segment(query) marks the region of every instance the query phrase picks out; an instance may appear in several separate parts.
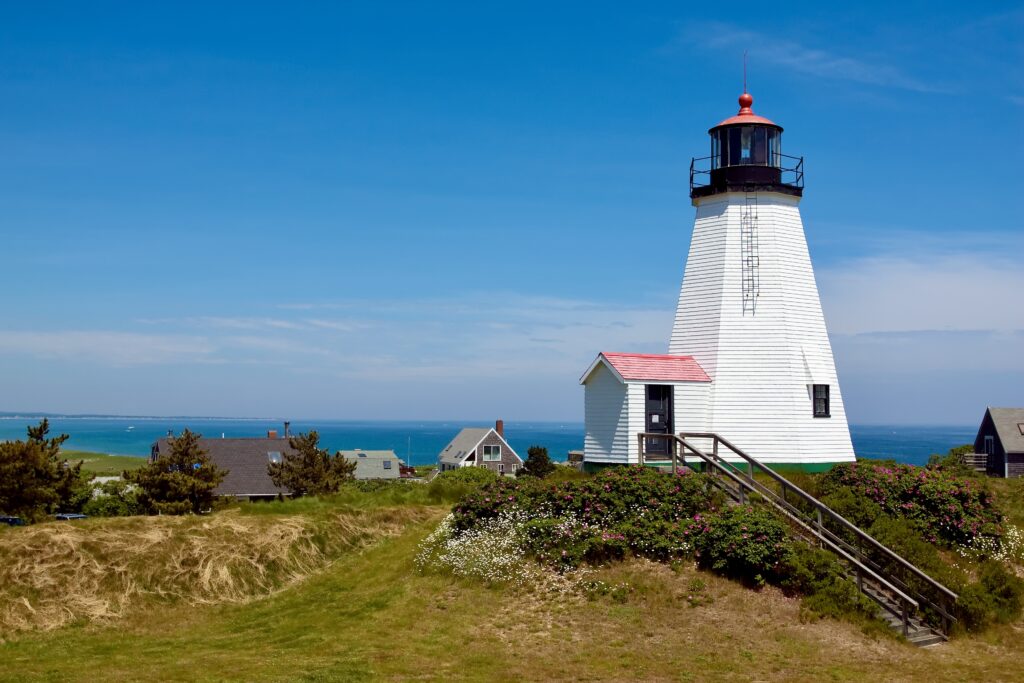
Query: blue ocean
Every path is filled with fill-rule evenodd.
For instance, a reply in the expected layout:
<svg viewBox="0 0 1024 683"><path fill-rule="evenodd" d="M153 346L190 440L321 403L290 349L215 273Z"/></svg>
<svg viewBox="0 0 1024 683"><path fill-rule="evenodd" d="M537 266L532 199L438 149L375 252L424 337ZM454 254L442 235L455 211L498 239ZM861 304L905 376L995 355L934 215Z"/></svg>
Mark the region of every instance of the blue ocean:
<svg viewBox="0 0 1024 683"><path fill-rule="evenodd" d="M151 444L170 431L177 433L186 427L207 437L251 437L264 435L273 428L282 433L283 423L269 419L170 418L164 417L93 417L49 416L52 433L71 435L64 448L123 455L148 456ZM414 465L434 463L440 450L465 426L493 426L488 422L476 422L295 420L290 427L294 433L318 430L323 446L331 450L352 449L392 449L400 457ZM932 453L944 454L952 447L973 442L978 427L850 425L854 449L859 457L888 458L911 464L925 464ZM505 422L505 434L510 443L523 457L530 445L546 446L553 460L564 461L568 451L583 448L583 423L529 422ZM0 415L0 441L24 438L27 425L38 423L39 417L30 415Z"/></svg>

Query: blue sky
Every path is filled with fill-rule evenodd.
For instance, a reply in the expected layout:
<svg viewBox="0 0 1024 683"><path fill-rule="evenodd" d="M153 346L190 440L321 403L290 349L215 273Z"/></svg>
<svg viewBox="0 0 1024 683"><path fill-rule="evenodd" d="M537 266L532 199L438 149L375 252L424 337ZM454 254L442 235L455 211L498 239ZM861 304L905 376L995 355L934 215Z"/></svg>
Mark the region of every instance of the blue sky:
<svg viewBox="0 0 1024 683"><path fill-rule="evenodd" d="M807 184L802 210L850 419L862 423L972 423L987 405L1024 405L1024 219L1019 209L1024 107L1024 7L1019 3L866 3L834 9L823 3L745 5L734 13L707 3L243 3L7 4L0 17L0 410L387 419L583 419L579 375L599 350L665 351L694 216L686 190L689 159L708 154L707 128L735 111L746 48L755 110L785 126L785 152L806 156Z"/></svg>

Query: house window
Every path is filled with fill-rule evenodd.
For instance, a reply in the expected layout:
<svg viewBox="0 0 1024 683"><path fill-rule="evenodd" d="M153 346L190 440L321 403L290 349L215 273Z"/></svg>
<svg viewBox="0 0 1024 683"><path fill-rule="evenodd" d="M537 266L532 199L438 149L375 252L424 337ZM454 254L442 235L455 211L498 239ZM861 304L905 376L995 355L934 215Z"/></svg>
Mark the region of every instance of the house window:
<svg viewBox="0 0 1024 683"><path fill-rule="evenodd" d="M813 410L814 417L830 417L829 385L825 384L816 384L812 385L813 397Z"/></svg>
<svg viewBox="0 0 1024 683"><path fill-rule="evenodd" d="M499 473L503 473L504 471L504 465L503 463L499 463L498 466L498 471Z"/></svg>
<svg viewBox="0 0 1024 683"><path fill-rule="evenodd" d="M384 460L383 463L383 468L386 469L392 469L392 461L388 460Z"/></svg>
<svg viewBox="0 0 1024 683"><path fill-rule="evenodd" d="M986 435L984 438L984 445L985 453L989 455L994 455L995 451L994 444L994 437L990 435Z"/></svg>
<svg viewBox="0 0 1024 683"><path fill-rule="evenodd" d="M282 456L281 452L272 451L267 453L268 459L270 463L278 464L282 462Z"/></svg>
<svg viewBox="0 0 1024 683"><path fill-rule="evenodd" d="M483 461L501 461L501 449L500 445L483 445Z"/></svg>

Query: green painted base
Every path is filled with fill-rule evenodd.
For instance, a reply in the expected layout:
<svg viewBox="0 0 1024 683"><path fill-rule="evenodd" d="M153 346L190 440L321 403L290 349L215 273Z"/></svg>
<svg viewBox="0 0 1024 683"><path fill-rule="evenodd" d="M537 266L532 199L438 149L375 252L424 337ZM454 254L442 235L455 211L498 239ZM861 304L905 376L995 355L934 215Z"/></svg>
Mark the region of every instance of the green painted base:
<svg viewBox="0 0 1024 683"><path fill-rule="evenodd" d="M767 467L778 473L825 473L840 462L815 462L813 463L762 463ZM593 474L610 467L620 467L624 465L616 463L590 462L584 460L583 465L584 472ZM702 472L704 463L700 460L688 459L685 465L694 470ZM670 461L645 462L647 466L655 467L660 466L672 466ZM736 463L740 468L745 468L745 463Z"/></svg>

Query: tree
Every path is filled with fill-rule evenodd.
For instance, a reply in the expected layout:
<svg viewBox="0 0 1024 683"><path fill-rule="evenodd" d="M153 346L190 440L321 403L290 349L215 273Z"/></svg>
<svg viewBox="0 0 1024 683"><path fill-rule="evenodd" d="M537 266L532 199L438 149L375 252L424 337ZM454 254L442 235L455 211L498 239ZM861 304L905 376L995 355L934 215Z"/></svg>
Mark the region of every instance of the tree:
<svg viewBox="0 0 1024 683"><path fill-rule="evenodd" d="M123 472L122 479L139 486L138 500L142 507L150 513L171 514L197 514L212 507L215 496L214 491L228 473L214 464L199 444L200 435L186 429L179 435L169 440L169 452L160 454L156 460L134 471Z"/></svg>
<svg viewBox="0 0 1024 683"><path fill-rule="evenodd" d="M523 467L518 471L517 476L531 476L539 478L543 478L549 475L555 471L556 465L552 463L548 454L547 448L535 445L528 448L527 457Z"/></svg>
<svg viewBox="0 0 1024 683"><path fill-rule="evenodd" d="M294 496L311 495L320 495L336 493L345 482L353 480L357 462L347 460L337 453L332 457L326 449L320 449L318 431L311 432L290 438L289 444L293 452L283 452L281 462L268 464L268 472L275 485L289 490Z"/></svg>
<svg viewBox="0 0 1024 683"><path fill-rule="evenodd" d="M34 520L54 512L77 512L88 498L89 488L81 473L82 462L73 465L60 456L61 446L69 437L66 433L49 439L49 422L44 418L37 426L27 428L27 440L0 442L0 513L25 517Z"/></svg>

